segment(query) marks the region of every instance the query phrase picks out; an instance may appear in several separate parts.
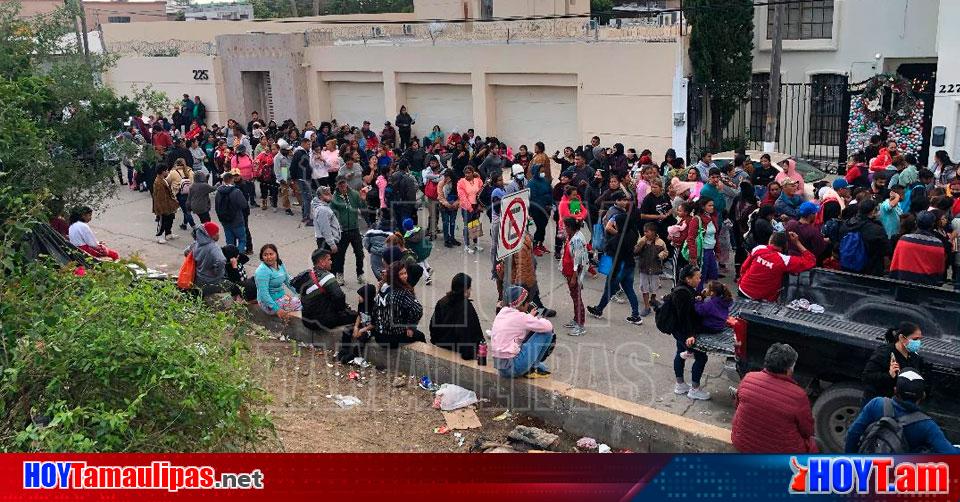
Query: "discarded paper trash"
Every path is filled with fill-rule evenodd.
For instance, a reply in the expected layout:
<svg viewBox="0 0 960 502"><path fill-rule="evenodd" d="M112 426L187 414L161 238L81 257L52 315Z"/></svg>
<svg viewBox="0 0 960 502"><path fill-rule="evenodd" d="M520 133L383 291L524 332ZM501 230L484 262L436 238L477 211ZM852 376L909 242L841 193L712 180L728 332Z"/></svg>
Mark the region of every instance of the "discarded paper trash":
<svg viewBox="0 0 960 502"><path fill-rule="evenodd" d="M598 448L598 444L594 438L587 437L583 437L578 440L576 444L577 447L583 449L588 449L590 450Z"/></svg>
<svg viewBox="0 0 960 502"><path fill-rule="evenodd" d="M509 409L503 412L503 413L492 418L493 421L502 421L512 416Z"/></svg>
<svg viewBox="0 0 960 502"><path fill-rule="evenodd" d="M612 451L610 447L608 445L604 444L599 444L598 447L598 453L611 453Z"/></svg>
<svg viewBox="0 0 960 502"><path fill-rule="evenodd" d="M337 405L342 408L350 408L354 406L362 404L361 400L354 396L350 395L343 395L337 394L332 397Z"/></svg>
<svg viewBox="0 0 960 502"><path fill-rule="evenodd" d="M559 436L555 434L549 433L541 429L534 427L521 426L517 425L508 435L508 438L535 446L542 449L549 449L549 447L558 441Z"/></svg>
<svg viewBox="0 0 960 502"><path fill-rule="evenodd" d="M360 374L358 372L354 371L350 371L348 375L348 379L351 380L357 380L359 377L360 379Z"/></svg>
<svg viewBox="0 0 960 502"><path fill-rule="evenodd" d="M439 427L435 427L432 431L436 434L446 434L448 433L450 429L446 426L441 426Z"/></svg>
<svg viewBox="0 0 960 502"><path fill-rule="evenodd" d="M358 356L353 359L348 363L350 364L361 367L362 368L369 368L371 365L368 361L363 358Z"/></svg>
<svg viewBox="0 0 960 502"><path fill-rule="evenodd" d="M470 408L464 408L452 411L442 411L447 427L451 430L476 429L481 427L482 425L478 416L472 407Z"/></svg>
<svg viewBox="0 0 960 502"><path fill-rule="evenodd" d="M435 394L441 398L440 409L444 411L450 411L469 406L478 402L477 396L475 392L453 384L442 384Z"/></svg>

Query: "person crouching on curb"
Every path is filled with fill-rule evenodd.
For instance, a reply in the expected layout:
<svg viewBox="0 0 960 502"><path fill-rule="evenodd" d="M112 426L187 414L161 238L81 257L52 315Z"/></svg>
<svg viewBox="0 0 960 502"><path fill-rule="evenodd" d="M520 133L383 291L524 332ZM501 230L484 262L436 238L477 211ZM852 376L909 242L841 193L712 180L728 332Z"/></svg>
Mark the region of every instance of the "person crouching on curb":
<svg viewBox="0 0 960 502"><path fill-rule="evenodd" d="M492 336L490 350L495 366L502 377L513 378L524 376L531 378L547 377L551 373L543 363L552 352L556 341L551 322L529 313L536 308L528 300L528 291L520 286L511 286L503 291L504 307L498 313L491 328Z"/></svg>

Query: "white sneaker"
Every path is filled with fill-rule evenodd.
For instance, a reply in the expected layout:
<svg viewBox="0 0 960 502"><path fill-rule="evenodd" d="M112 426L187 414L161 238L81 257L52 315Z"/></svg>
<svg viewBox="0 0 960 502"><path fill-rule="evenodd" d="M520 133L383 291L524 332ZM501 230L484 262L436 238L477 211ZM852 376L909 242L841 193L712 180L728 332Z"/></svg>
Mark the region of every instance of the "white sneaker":
<svg viewBox="0 0 960 502"><path fill-rule="evenodd" d="M700 389L691 388L687 393L687 397L694 400L709 400L711 397L710 392Z"/></svg>
<svg viewBox="0 0 960 502"><path fill-rule="evenodd" d="M626 299L623 292L619 291L613 295L611 299L616 303L620 304L624 304L626 301Z"/></svg>
<svg viewBox="0 0 960 502"><path fill-rule="evenodd" d="M580 325L573 320L571 320L564 324L562 327L568 329L572 329Z"/></svg>
<svg viewBox="0 0 960 502"><path fill-rule="evenodd" d="M179 235L171 233L171 234L166 235L166 239L171 240L175 240L179 238Z"/></svg>
<svg viewBox="0 0 960 502"><path fill-rule="evenodd" d="M676 395L684 395L688 393L691 389L689 385L685 383L676 383L674 391Z"/></svg>
<svg viewBox="0 0 960 502"><path fill-rule="evenodd" d="M478 245L474 245L474 250L477 254L478 253L482 251L483 251L483 249L482 247Z"/></svg>
<svg viewBox="0 0 960 502"><path fill-rule="evenodd" d="M582 336L586 334L586 331L584 327L580 326L577 326L573 328L568 333L568 335L573 336Z"/></svg>
<svg viewBox="0 0 960 502"><path fill-rule="evenodd" d="M473 247L469 246L465 246L464 248L467 254L473 254L476 252Z"/></svg>
<svg viewBox="0 0 960 502"><path fill-rule="evenodd" d="M167 242L165 238L161 235L162 236L157 236L156 239L157 243L162 244L166 244Z"/></svg>

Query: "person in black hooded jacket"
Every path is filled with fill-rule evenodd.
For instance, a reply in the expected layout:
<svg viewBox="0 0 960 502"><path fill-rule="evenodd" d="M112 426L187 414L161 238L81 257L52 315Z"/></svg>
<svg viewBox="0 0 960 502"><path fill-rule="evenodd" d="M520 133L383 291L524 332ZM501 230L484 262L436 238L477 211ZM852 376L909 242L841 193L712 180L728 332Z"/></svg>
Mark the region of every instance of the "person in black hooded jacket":
<svg viewBox="0 0 960 502"><path fill-rule="evenodd" d="M342 363L347 363L361 356L363 348L371 337L373 311L375 307L377 292L376 286L367 283L356 291L359 297L358 304L358 314L353 326L344 328L341 337L340 345L335 355L336 359Z"/></svg>
<svg viewBox="0 0 960 502"><path fill-rule="evenodd" d="M450 291L436 303L429 327L431 343L445 349L459 352L462 358L466 360L474 359L477 347L484 339L483 332L478 315L470 299L472 283L471 277L463 273L458 273L453 277Z"/></svg>

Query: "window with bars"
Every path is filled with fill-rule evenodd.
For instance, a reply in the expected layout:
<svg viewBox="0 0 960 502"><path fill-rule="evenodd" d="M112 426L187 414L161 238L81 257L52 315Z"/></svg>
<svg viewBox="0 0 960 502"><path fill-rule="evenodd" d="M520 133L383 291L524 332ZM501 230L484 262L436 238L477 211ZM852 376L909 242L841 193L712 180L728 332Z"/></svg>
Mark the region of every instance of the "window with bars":
<svg viewBox="0 0 960 502"><path fill-rule="evenodd" d="M807 0L785 5L786 18L782 27L782 36L784 40L832 39L834 0ZM772 39L774 14L775 6L769 4L767 16L767 39Z"/></svg>
<svg viewBox="0 0 960 502"><path fill-rule="evenodd" d="M108 23L130 23L132 19L128 16L109 16L108 19Z"/></svg>
<svg viewBox="0 0 960 502"><path fill-rule="evenodd" d="M844 95L847 84L847 77L843 75L827 74L820 74L811 76L811 100L809 138L810 144L823 145L838 145L842 142L844 113L843 107Z"/></svg>

